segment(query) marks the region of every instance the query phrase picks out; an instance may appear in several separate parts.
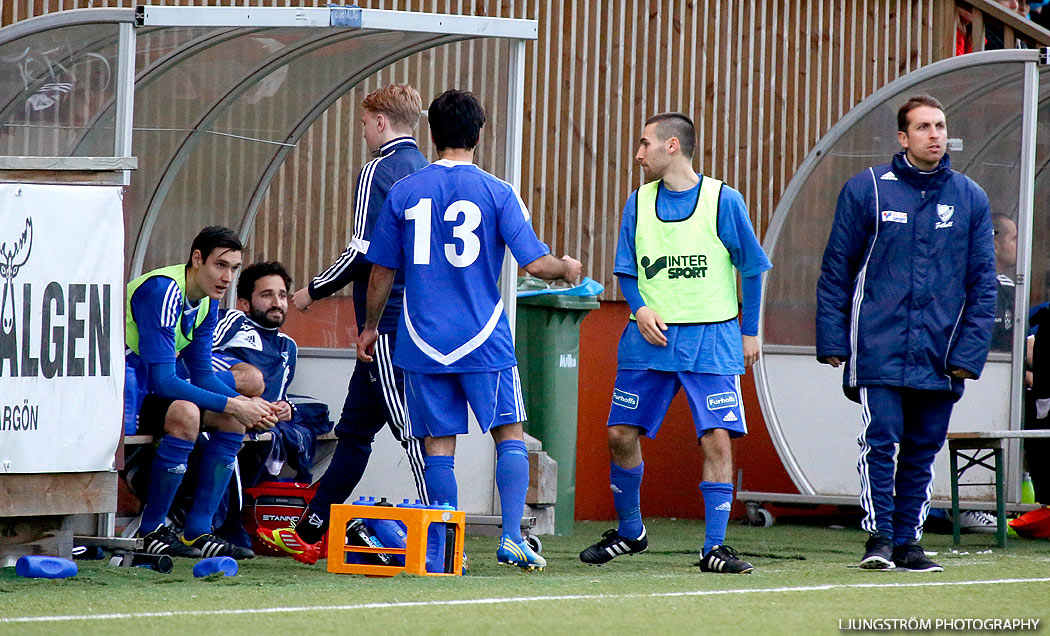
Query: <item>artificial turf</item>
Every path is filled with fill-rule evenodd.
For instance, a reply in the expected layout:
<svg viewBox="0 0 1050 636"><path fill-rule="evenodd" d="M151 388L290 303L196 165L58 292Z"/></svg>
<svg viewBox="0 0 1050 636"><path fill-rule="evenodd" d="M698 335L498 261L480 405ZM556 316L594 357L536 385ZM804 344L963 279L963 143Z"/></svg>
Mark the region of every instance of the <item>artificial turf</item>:
<svg viewBox="0 0 1050 636"><path fill-rule="evenodd" d="M546 571L529 573L494 564L495 538L467 537L470 570L464 577L438 578L402 576L386 579L328 574L321 563L310 568L284 558L259 558L241 563L237 577L193 579L192 560L176 560L174 573L166 575L143 569L110 567L106 561L79 561L79 576L65 580L32 580L16 577L13 567L0 570L0 634L327 634L344 633L425 634L643 634L691 633L806 634L836 633L852 619L1039 618L1041 632L1050 628L1050 542L1013 538L1005 551L994 547L994 535L967 535L958 553L952 551L950 535L926 535L923 544L945 568L944 573L868 572L856 567L865 537L859 530L782 523L765 529L731 525L728 542L757 567L752 575L701 574L696 549L702 541L702 521L649 520L650 551L640 556L622 557L600 568L580 563L576 554L609 527L607 523L578 522L573 537L543 537ZM80 615L85 619L30 622L10 619Z"/></svg>

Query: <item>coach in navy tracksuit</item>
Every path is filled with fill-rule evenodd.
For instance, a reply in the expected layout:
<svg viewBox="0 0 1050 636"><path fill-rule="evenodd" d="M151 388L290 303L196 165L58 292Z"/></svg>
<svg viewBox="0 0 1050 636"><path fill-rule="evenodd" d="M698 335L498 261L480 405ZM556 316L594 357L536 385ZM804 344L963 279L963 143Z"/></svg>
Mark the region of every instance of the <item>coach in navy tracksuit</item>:
<svg viewBox="0 0 1050 636"><path fill-rule="evenodd" d="M890 163L871 168L848 180L840 194L817 288L817 360L836 367L845 362L844 389L848 398L861 403L864 428L859 437L863 528L870 533L861 567L867 569L903 568L920 571L941 571L941 567L927 558L918 543L931 498L934 458L945 441L952 407L963 393L963 380L979 377L988 353L994 321L997 288L992 226L987 195L974 181L952 169L945 153L946 127L942 105L930 96L912 97L898 112L898 140L903 148ZM894 450L899 445L895 474Z"/></svg>
<svg viewBox="0 0 1050 636"><path fill-rule="evenodd" d="M271 531L260 529L259 538L303 563L313 564L320 556L319 543L327 531L331 504L342 504L350 496L362 477L369 459L375 434L386 424L405 449L420 500L429 503L424 476L424 449L422 441L408 433L404 410L404 378L402 370L392 364L396 333L402 308L404 275L398 270L380 322L375 360L368 362L357 360L339 420L334 430L338 440L331 463L319 483L317 493L295 526ZM361 105L362 136L374 158L361 169L355 193L354 231L352 239L335 263L314 278L308 286L295 292L291 300L298 310L305 311L314 301L330 296L349 284L353 284L353 301L358 331L364 327L367 287L373 264L365 259L375 223L392 184L428 165L412 135L419 122L422 103L417 91L407 84L392 84L377 89L365 97Z"/></svg>

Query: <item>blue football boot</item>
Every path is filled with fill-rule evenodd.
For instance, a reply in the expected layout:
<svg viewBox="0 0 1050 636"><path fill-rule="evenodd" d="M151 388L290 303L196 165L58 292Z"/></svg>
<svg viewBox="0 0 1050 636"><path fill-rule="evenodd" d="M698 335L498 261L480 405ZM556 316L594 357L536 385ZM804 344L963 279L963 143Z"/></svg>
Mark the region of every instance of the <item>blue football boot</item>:
<svg viewBox="0 0 1050 636"><path fill-rule="evenodd" d="M510 536L502 535L497 553L497 562L502 565L514 565L525 571L542 570L546 567L546 560L532 549L525 540L517 544Z"/></svg>

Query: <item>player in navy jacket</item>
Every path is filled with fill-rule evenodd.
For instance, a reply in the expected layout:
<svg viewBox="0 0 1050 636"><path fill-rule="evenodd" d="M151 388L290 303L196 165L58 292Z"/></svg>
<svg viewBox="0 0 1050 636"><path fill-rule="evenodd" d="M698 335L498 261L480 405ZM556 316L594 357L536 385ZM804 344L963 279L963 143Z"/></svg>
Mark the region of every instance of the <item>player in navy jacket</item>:
<svg viewBox="0 0 1050 636"><path fill-rule="evenodd" d="M364 361L359 357L350 380L340 419L334 430L339 439L331 463L319 483L317 494L294 527L276 529L270 532L260 527L260 538L304 563L313 564L320 556L319 543L327 531L331 504L343 504L360 480L368 463L375 434L386 425L405 449L420 500L430 503L424 475L424 447L422 441L409 433L405 417L403 371L392 363L398 325L402 309L404 275L398 270L380 321L376 360ZM422 103L417 91L407 84L392 84L375 90L363 99L361 121L364 140L374 158L361 169L355 193L354 230L352 240L334 264L313 279L308 287L297 291L291 299L298 310L305 311L314 300L324 298L352 283L357 330L364 327L367 289L372 263L365 259L376 220L393 184L427 165L413 135L420 118Z"/></svg>
<svg viewBox="0 0 1050 636"><path fill-rule="evenodd" d="M849 180L840 194L817 288L817 358L836 367L845 363L843 386L847 397L862 404L864 428L858 439L860 446L861 504L867 514L861 525L871 534L861 566L867 569L903 568L936 572L942 568L926 558L918 543L929 506L934 457L944 443L952 407L962 393L964 380L979 377L989 350L996 303L996 275L989 199L974 181L951 169L945 150L947 138L943 108L934 97L912 97L898 112L898 139L903 149L887 164L870 168ZM894 470L894 449L899 443L900 450Z"/></svg>

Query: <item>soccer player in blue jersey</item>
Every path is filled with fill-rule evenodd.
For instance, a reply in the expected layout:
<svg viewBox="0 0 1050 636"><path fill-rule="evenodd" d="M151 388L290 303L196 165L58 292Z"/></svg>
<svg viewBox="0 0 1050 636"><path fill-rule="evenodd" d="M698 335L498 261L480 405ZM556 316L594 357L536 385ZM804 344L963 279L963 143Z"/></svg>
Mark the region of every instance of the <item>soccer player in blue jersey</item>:
<svg viewBox="0 0 1050 636"><path fill-rule="evenodd" d="M259 528L259 538L303 563L312 564L320 557L319 543L327 530L331 504L343 504L358 484L367 466L375 434L386 425L405 450L420 499L429 502L423 471L424 450L421 440L409 434L405 420L403 373L392 361L402 300L403 276L398 272L379 325L378 354L375 361L358 360L351 377L340 418L334 430L339 439L330 464L320 481L316 495L295 525L274 530ZM380 210L395 182L427 165L413 136L421 115L421 100L416 90L407 84L383 86L369 94L362 102L361 130L367 147L375 157L362 168L357 180L353 237L336 262L293 295L293 304L301 311L306 311L315 300L323 299L352 283L357 329L361 330L365 321L366 294L372 265L365 258Z"/></svg>
<svg viewBox="0 0 1050 636"><path fill-rule="evenodd" d="M246 430L267 430L277 422L276 407L262 399L240 396L214 375L211 363L213 336L217 320L218 304L240 266L243 248L237 236L228 228L213 226L204 228L193 241L189 262L153 270L131 281L127 287L126 327L127 365L141 391L125 393L133 412L138 413L138 430L161 438L152 465L150 483L140 524L145 552L187 557L222 556L252 558L252 550L236 547L212 534L212 518L229 481L235 459ZM202 426L213 431L202 455L196 487L181 539L164 522L187 467L187 461ZM179 365L189 381L182 379L175 366Z"/></svg>
<svg viewBox="0 0 1050 636"><path fill-rule="evenodd" d="M397 271L404 271L405 289L394 363L404 369L409 420L413 435L423 437L426 445L425 476L431 499L458 506L458 490L453 470L456 435L467 433L469 403L483 432L491 432L497 451L496 481L501 500L503 533L497 552L497 562L528 570L545 568L546 561L521 540L520 526L528 483L528 460L521 424L526 418L511 334L497 283L507 247L534 277L576 281L582 265L571 257L554 258L534 234L528 210L512 186L472 164L485 116L482 107L470 93L450 89L435 99L427 109L431 135L441 159L394 184L380 214L367 256L374 263L369 283L365 324L358 341L358 358L368 361L376 351L377 331Z"/></svg>
<svg viewBox="0 0 1050 636"><path fill-rule="evenodd" d="M291 278L281 263L273 261L252 264L241 272L237 284L237 299L235 309L223 311L215 331L212 365L217 375L229 374L225 379L227 385L233 383L241 394L255 392L256 377L262 381L257 393L276 406L278 422L292 419L293 407L287 399L287 390L294 377L298 346L293 339L279 330L285 320L288 304L288 288L291 283Z"/></svg>
<svg viewBox="0 0 1050 636"><path fill-rule="evenodd" d="M645 125L636 157L642 168L647 183L631 194L625 205L614 270L633 314L619 342L617 374L607 429L611 461L611 487L619 524L579 555L583 562L601 565L620 555L646 551L648 542L640 511L640 488L644 469L639 436L655 438L673 396L683 387L689 401L700 446L704 451L703 480L699 485L705 505L705 540L699 565L704 572L747 573L754 569L724 542L733 497L731 439L747 434L738 378L760 356L757 335L762 273L772 267L755 236L741 193L710 177L695 173L690 163L696 142L692 119L676 112L652 116ZM739 324L734 267L742 276L743 310Z"/></svg>

